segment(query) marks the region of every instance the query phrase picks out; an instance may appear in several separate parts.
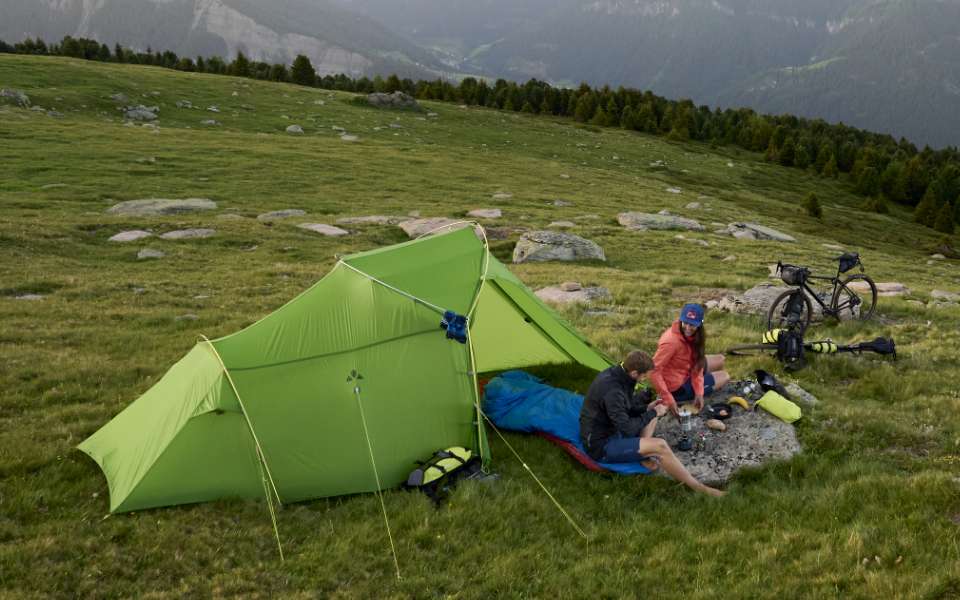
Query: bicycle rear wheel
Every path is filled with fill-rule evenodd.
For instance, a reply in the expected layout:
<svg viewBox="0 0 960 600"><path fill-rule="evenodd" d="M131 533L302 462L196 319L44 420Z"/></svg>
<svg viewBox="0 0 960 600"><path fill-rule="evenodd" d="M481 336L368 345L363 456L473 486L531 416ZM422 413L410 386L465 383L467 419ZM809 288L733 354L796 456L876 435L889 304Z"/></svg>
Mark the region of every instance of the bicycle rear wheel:
<svg viewBox="0 0 960 600"><path fill-rule="evenodd" d="M869 276L862 274L854 274L841 282L837 288L831 301L831 309L839 320L849 319L862 320L869 320L874 313L878 294L876 285Z"/></svg>
<svg viewBox="0 0 960 600"><path fill-rule="evenodd" d="M784 292L775 299L768 312L767 325L768 330L780 328L790 328L795 325L800 327L804 332L811 322L813 309L810 300L801 289L794 289ZM795 295L799 295L797 299L793 299Z"/></svg>

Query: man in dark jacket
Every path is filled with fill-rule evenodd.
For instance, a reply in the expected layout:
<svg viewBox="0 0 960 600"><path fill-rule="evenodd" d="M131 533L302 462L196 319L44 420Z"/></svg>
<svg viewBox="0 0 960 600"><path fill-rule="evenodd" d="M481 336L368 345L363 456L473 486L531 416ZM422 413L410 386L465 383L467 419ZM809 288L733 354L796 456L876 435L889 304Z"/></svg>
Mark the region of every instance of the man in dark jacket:
<svg viewBox="0 0 960 600"><path fill-rule="evenodd" d="M580 416L581 440L589 455L596 461L609 463L640 462L652 469L656 469L658 463L668 475L694 489L715 496L722 496L724 492L705 485L696 480L676 457L664 439L652 437L659 418L667 413L665 404L655 404L647 394L634 394L635 384L653 368L653 361L647 354L639 351L631 351L622 362L603 371L595 379L586 394Z"/></svg>

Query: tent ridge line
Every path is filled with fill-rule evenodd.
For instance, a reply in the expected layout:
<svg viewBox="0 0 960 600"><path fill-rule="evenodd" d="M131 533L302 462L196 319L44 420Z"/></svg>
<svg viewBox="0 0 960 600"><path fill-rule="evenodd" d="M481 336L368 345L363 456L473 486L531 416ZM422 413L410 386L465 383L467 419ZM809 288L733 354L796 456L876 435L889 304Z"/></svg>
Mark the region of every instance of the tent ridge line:
<svg viewBox="0 0 960 600"><path fill-rule="evenodd" d="M445 313L444 309L416 296L389 284L349 264L341 259L338 263L343 265L362 276L378 284L404 296L441 314Z"/></svg>

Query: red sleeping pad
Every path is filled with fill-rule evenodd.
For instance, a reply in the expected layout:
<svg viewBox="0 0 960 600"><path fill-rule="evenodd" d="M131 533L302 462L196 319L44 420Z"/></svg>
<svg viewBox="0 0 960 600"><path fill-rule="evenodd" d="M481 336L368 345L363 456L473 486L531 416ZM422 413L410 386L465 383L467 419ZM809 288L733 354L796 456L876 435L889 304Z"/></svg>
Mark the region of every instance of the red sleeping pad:
<svg viewBox="0 0 960 600"><path fill-rule="evenodd" d="M580 463L586 468L591 471L601 473L608 473L609 471L598 464L588 455L581 451L575 446L569 442L544 432L536 432L539 436L544 438L558 446L572 456L576 461Z"/></svg>

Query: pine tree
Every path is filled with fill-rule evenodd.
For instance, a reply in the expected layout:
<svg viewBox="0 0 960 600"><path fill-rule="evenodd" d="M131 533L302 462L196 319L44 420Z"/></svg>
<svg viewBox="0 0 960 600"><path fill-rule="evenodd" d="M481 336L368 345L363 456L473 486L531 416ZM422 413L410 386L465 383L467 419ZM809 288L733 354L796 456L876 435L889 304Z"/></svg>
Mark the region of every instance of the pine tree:
<svg viewBox="0 0 960 600"><path fill-rule="evenodd" d="M890 211L885 200L879 195L869 196L861 205L861 208L866 211L881 214L886 214Z"/></svg>
<svg viewBox="0 0 960 600"><path fill-rule="evenodd" d="M926 192L920 202L916 207L914 211L914 221L932 228L937 215L936 211L937 207L936 195L933 186L929 186Z"/></svg>
<svg viewBox="0 0 960 600"><path fill-rule="evenodd" d="M864 167L861 171L857 180L856 191L860 194L866 196L874 196L878 194L880 190L880 184L879 175L874 167Z"/></svg>
<svg viewBox="0 0 960 600"><path fill-rule="evenodd" d="M402 84L399 78L396 74L391 74L387 79L384 84L384 91L387 93L391 93L402 90Z"/></svg>
<svg viewBox="0 0 960 600"><path fill-rule="evenodd" d="M246 56L242 52L238 52L236 58L228 67L228 73L235 76L242 77L250 77L250 63Z"/></svg>
<svg viewBox="0 0 960 600"><path fill-rule="evenodd" d="M535 114L536 112L533 106L528 99L523 104L521 108L521 112L532 114Z"/></svg>
<svg viewBox="0 0 960 600"><path fill-rule="evenodd" d="M296 57L292 65L291 72L291 81L297 85L311 86L315 85L316 79L316 73L309 58L301 54Z"/></svg>
<svg viewBox="0 0 960 600"><path fill-rule="evenodd" d="M806 169L810 163L810 157L804 144L797 144L795 152L794 164L797 168Z"/></svg>
<svg viewBox="0 0 960 600"><path fill-rule="evenodd" d="M933 227L936 231L948 234L954 234L954 216L951 204L949 202L943 204L936 217Z"/></svg>
<svg viewBox="0 0 960 600"><path fill-rule="evenodd" d="M610 119L608 114L604 108L601 106L597 108L597 109L593 117L590 121L591 124L602 127L610 125Z"/></svg>
<svg viewBox="0 0 960 600"><path fill-rule="evenodd" d="M788 137L784 142L782 147L779 152L778 161L782 166L792 166L794 163L796 145L791 137Z"/></svg>
<svg viewBox="0 0 960 600"><path fill-rule="evenodd" d="M831 155L828 161L824 166L822 173L823 177L828 177L836 179L839 175L839 171L837 163L835 156L831 154Z"/></svg>
<svg viewBox="0 0 960 600"><path fill-rule="evenodd" d="M809 216L818 219L822 219L823 215L822 208L816 195L812 192L809 192L802 202L802 206Z"/></svg>
<svg viewBox="0 0 960 600"><path fill-rule="evenodd" d="M577 102L574 114L575 121L586 122L592 119L597 110L595 94L592 91L582 95Z"/></svg>

